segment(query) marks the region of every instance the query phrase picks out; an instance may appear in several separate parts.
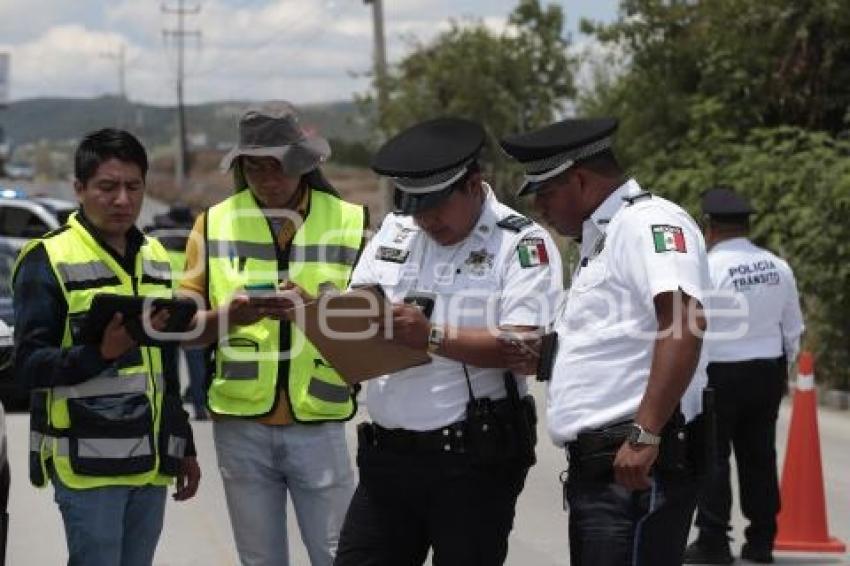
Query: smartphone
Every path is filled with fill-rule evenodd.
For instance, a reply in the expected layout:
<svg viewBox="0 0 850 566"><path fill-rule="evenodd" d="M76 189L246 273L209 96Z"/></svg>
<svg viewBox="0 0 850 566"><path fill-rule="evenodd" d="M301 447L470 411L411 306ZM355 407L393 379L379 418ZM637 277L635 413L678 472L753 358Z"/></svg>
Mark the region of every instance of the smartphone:
<svg viewBox="0 0 850 566"><path fill-rule="evenodd" d="M422 311L426 318L430 319L435 305L435 293L424 291L414 291L409 293L403 300L404 303L414 305L418 307Z"/></svg>

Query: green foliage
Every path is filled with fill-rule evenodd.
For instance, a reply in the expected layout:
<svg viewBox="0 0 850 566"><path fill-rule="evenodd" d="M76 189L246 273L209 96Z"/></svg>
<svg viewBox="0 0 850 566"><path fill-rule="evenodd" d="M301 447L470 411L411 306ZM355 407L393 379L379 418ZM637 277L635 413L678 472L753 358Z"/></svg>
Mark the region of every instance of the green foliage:
<svg viewBox="0 0 850 566"><path fill-rule="evenodd" d="M710 124L740 135L755 127L794 126L837 133L847 127L850 92L850 3L840 0L622 0L620 20L607 26L583 22L583 30L596 36L609 50L609 58L601 63L607 68L619 61L628 61L626 72L606 77L581 98L579 106L583 114L615 113L622 117L620 140L621 154L629 164L665 149L670 140L680 139L692 128Z"/></svg>
<svg viewBox="0 0 850 566"><path fill-rule="evenodd" d="M327 138L332 149L332 161L337 164L368 168L371 158L371 152L365 143L358 141L347 141L343 139Z"/></svg>
<svg viewBox="0 0 850 566"><path fill-rule="evenodd" d="M796 273L803 300L808 344L818 356L819 376L850 390L850 164L850 142L846 141L850 104L850 1L834 0L621 0L619 21L606 25L582 22L583 30L595 36L606 48L607 56L597 65L594 91L581 94L578 104L581 115L617 115L621 120L616 150L624 163L636 171L641 182L696 211L700 192L712 186L726 184L748 195L759 212L754 225L754 239L788 259Z"/></svg>
<svg viewBox="0 0 850 566"><path fill-rule="evenodd" d="M758 212L754 219L752 239L788 260L795 273L802 297L807 329L806 343L814 352L818 361L818 375L840 387L850 390L850 237L850 141L838 140L826 133L786 127L752 129L741 142L733 140L731 134L694 132L674 144L670 149L643 161L636 170L643 185L687 206L697 218L699 193L706 188L718 185L732 186L749 198Z"/></svg>
<svg viewBox="0 0 850 566"><path fill-rule="evenodd" d="M575 93L572 74L573 62L567 54L568 42L563 33L564 11L557 5L544 6L537 0L522 0L510 16L508 30L498 35L480 21L452 22L450 28L428 44L414 42L412 52L389 71L385 83L387 102L381 113L379 125L383 136L387 137L419 121L440 116L459 116L479 121L486 126L492 138L483 158L489 165L487 176L508 198L517 186L516 170L497 152L495 141L505 135L538 127L552 121L557 110ZM366 97L364 102L374 102L377 98L374 94Z"/></svg>

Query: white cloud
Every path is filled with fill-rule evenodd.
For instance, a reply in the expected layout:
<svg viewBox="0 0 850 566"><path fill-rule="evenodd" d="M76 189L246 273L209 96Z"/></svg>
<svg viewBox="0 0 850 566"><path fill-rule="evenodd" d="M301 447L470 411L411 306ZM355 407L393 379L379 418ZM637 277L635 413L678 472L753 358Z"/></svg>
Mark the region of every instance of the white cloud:
<svg viewBox="0 0 850 566"><path fill-rule="evenodd" d="M347 99L369 86L363 75L372 68L372 10L360 0L188 0L186 6L200 5L200 13L185 16L186 29L201 31L201 40L186 39L186 94L188 103L227 99L258 99L286 97L300 103ZM0 47L12 53L10 95L14 99L42 96L94 96L116 92L118 83L117 62L100 56L103 51L115 51L123 43L127 54L126 84L131 99L158 104L173 104L176 61L175 44L163 40L163 30L176 28L176 16L162 13L161 2L132 0L86 0L78 3L61 0L0 0ZM410 48L406 38L413 36L426 43L449 27L448 20L478 19L495 32L501 32L517 0L384 0L385 26L389 61L399 61ZM571 11L568 19L576 22L578 10ZM167 5L176 6L175 0L163 0ZM598 0L606 4L617 0Z"/></svg>
<svg viewBox="0 0 850 566"><path fill-rule="evenodd" d="M108 92L116 92L117 74L114 63L103 57L103 53L123 40L118 33L93 31L77 24L53 26L45 34L31 41L11 47L11 97L20 98L42 95L67 96L94 96Z"/></svg>

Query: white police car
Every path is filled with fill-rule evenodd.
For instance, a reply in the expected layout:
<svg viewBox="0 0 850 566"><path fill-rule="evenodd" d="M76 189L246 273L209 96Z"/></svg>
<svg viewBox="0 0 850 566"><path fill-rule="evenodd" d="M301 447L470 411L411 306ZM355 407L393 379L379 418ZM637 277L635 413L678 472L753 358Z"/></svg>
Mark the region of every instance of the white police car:
<svg viewBox="0 0 850 566"><path fill-rule="evenodd" d="M38 237L64 224L68 217L78 207L77 203L55 198L43 197L27 198L25 194L18 190L0 188L0 240L16 251L33 238Z"/></svg>
<svg viewBox="0 0 850 566"><path fill-rule="evenodd" d="M0 403L10 410L26 410L28 406L28 392L19 386L14 378L13 363L14 342L13 337L13 327L0 319Z"/></svg>
<svg viewBox="0 0 850 566"><path fill-rule="evenodd" d="M5 564L5 555L8 530L8 503L10 484L10 474L7 456L7 451L5 421L5 415L2 402L0 405L0 564Z"/></svg>

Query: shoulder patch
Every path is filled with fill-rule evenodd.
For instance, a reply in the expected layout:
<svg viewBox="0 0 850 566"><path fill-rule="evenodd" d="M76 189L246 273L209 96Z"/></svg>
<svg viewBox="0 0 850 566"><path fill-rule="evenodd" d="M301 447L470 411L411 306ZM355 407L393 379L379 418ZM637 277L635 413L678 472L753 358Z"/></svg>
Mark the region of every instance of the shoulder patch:
<svg viewBox="0 0 850 566"><path fill-rule="evenodd" d="M533 223L531 219L518 215L510 215L497 222L498 226L514 232L518 232Z"/></svg>
<svg viewBox="0 0 850 566"><path fill-rule="evenodd" d="M662 253L672 251L683 253L687 253L687 250L683 230L680 226L666 225L652 225L651 228L655 253Z"/></svg>
<svg viewBox="0 0 850 566"><path fill-rule="evenodd" d="M387 261L397 263L405 263L407 260L410 253L407 249L394 248L386 246L379 246L376 252L375 259L382 261Z"/></svg>
<svg viewBox="0 0 850 566"><path fill-rule="evenodd" d="M626 202L626 206L630 206L641 200L648 199L652 198L652 194L649 192L644 191L632 196L625 196L621 198Z"/></svg>
<svg viewBox="0 0 850 566"><path fill-rule="evenodd" d="M527 268L541 265L545 265L549 263L549 258L544 239L537 237L529 237L521 240L517 246L517 255L522 267Z"/></svg>

